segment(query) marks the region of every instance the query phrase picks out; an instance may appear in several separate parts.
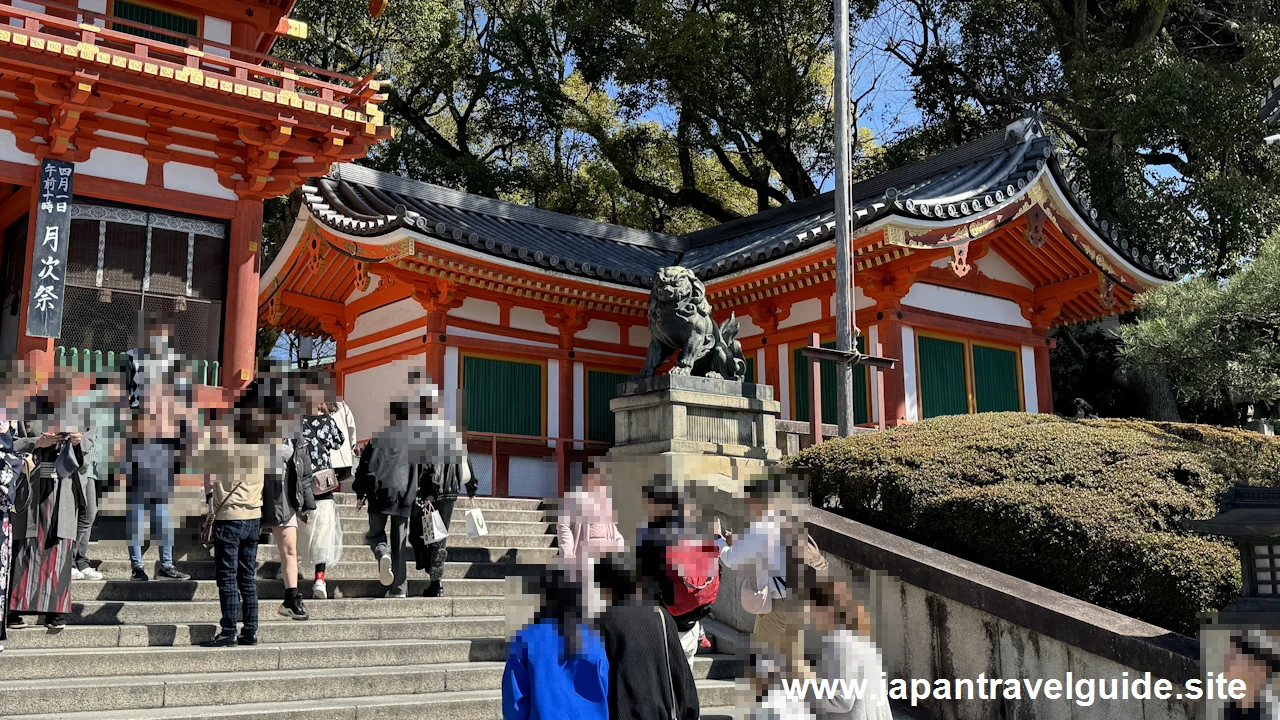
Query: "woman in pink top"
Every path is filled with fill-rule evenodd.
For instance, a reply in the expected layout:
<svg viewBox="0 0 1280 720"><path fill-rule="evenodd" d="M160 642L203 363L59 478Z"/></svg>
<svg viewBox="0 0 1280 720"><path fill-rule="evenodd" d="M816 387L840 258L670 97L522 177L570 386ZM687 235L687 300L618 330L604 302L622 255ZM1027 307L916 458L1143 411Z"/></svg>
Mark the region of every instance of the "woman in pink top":
<svg viewBox="0 0 1280 720"><path fill-rule="evenodd" d="M624 550L625 542L618 529L603 469L595 466L586 466L580 489L566 493L557 525L557 531L562 564L582 585L586 609L589 615L594 615L604 608L593 580L594 563L605 554Z"/></svg>

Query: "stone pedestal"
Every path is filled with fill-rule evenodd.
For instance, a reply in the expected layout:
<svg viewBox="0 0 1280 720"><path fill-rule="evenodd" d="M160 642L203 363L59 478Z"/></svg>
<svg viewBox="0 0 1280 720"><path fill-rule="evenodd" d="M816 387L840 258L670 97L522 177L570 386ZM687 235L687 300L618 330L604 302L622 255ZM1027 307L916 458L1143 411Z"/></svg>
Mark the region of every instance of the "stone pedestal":
<svg viewBox="0 0 1280 720"><path fill-rule="evenodd" d="M770 386L701 377L662 375L650 379L623 383L610 406L615 416L615 444L608 454L619 526L626 535L645 523L642 487L661 475L667 475L703 513L705 521L718 516L727 528L739 533L744 526L743 486L781 460L775 425L780 409ZM741 610L738 573L722 568L721 590L712 614L724 631L740 636L753 630L755 617Z"/></svg>

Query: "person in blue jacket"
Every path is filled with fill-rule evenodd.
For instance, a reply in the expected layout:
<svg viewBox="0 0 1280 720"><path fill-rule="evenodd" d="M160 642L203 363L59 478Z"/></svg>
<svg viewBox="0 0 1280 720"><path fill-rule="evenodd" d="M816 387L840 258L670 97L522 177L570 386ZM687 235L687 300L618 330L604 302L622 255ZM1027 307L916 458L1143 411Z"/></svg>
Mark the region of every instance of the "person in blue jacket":
<svg viewBox="0 0 1280 720"><path fill-rule="evenodd" d="M540 579L541 608L531 623L519 631L511 641L502 681L503 720L609 720L608 689L609 668L603 643L598 633L584 622L580 590L558 569Z"/></svg>

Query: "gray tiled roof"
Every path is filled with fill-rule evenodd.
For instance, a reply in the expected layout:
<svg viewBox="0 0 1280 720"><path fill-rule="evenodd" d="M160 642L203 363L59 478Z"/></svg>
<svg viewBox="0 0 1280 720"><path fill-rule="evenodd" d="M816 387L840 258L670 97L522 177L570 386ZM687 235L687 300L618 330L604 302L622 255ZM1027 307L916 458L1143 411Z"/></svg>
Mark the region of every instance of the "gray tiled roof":
<svg viewBox="0 0 1280 720"><path fill-rule="evenodd" d="M319 221L339 231L358 236L379 236L405 226L445 242L548 269L647 288L656 269L676 263L691 268L704 280L783 256L829 239L834 231L834 196L827 193L691 234L674 236L620 227L464 193L351 165L339 165L331 175L303 188L306 204ZM987 136L932 157L859 182L852 187L857 224L865 224L889 215L931 220L955 220L980 215L1024 189L1047 165L1079 214L1110 247L1154 277L1173 280L1179 272L1137 251L1091 208L1075 182L1066 177L1055 156L1053 142L1037 118L1026 118Z"/></svg>

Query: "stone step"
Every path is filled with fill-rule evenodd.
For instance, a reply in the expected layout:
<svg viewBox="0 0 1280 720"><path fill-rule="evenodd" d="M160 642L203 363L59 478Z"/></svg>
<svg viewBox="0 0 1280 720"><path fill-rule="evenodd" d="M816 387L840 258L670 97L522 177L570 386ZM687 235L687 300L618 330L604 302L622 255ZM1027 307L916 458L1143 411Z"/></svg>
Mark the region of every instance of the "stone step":
<svg viewBox="0 0 1280 720"><path fill-rule="evenodd" d="M509 521L490 521L486 517L486 524L489 536L542 536L555 532L555 524L544 521L515 522ZM345 542L365 544L365 531L368 529L367 515L342 520ZM450 523L450 542L454 541L455 537L466 537L465 521L456 513Z"/></svg>
<svg viewBox="0 0 1280 720"><path fill-rule="evenodd" d="M554 522L554 513L547 510L511 510L483 509L484 517L491 530L494 523L503 522ZM368 516L366 509L358 509L353 505L339 505L339 514L344 524L349 520L354 521L366 521ZM450 522L466 523L461 510L456 510Z"/></svg>
<svg viewBox="0 0 1280 720"><path fill-rule="evenodd" d="M412 618L484 616L504 614L504 597L435 598L408 597L401 599L381 599L365 598L313 600L306 603L312 618L320 620ZM217 623L221 616L218 600L204 601L87 601L74 603L69 624L92 625ZM260 607L260 617L274 611L269 602Z"/></svg>
<svg viewBox="0 0 1280 720"><path fill-rule="evenodd" d="M495 562L445 562L445 579L473 578L478 579L500 579L511 573L513 563ZM378 565L370 558L365 562L344 562L328 570L326 574L329 581L344 579L369 579L378 577ZM215 565L212 560L194 561L181 560L174 563L177 569L192 576L196 580L211 580L215 578ZM97 563L97 568L109 580L123 580L130 577L131 566L128 560L105 560ZM257 575L259 579L277 579L280 567L277 561L259 561ZM146 569L149 575L154 579L159 568L159 561L148 562ZM411 576L418 572L411 562L408 568ZM311 577L309 570L303 577ZM94 557L92 549L89 554Z"/></svg>
<svg viewBox="0 0 1280 720"><path fill-rule="evenodd" d="M468 499L464 494L455 501L455 512L474 508L478 508L484 511L495 510L522 510L526 511L539 510L553 507L558 501L554 499L547 500L536 498L499 498L480 496ZM340 506L348 505L355 507L357 500L354 493L335 493L333 497L336 503Z"/></svg>
<svg viewBox="0 0 1280 720"><path fill-rule="evenodd" d="M210 650L199 646L119 649L7 650L0 654L0 676L10 680L126 676L147 676L189 673L213 673L356 667L362 668L478 661L503 662L506 656L505 637L479 639L352 641L328 642L307 641Z"/></svg>
<svg viewBox="0 0 1280 720"><path fill-rule="evenodd" d="M149 581L112 580L108 581L81 581L72 583L73 601L149 601L218 600L218 588L214 580L168 581ZM382 598L388 589L376 579L327 579L326 586L330 598ZM492 596L504 594L506 581L499 579L458 579L448 582L448 594L455 597ZM258 593L261 600L278 600L284 597L284 585L282 580L258 580ZM427 578L410 576L408 594L420 596L430 583ZM306 598L310 596L312 582L308 580L300 584Z"/></svg>
<svg viewBox="0 0 1280 720"><path fill-rule="evenodd" d="M500 690L503 662L468 661L365 667L299 668L220 672L188 672L160 675L104 677L100 676L0 680L0 705L8 716L39 713L63 715L75 712L148 709L272 702L284 698L357 698L382 696L390 689L419 695L452 691ZM695 677L701 678L732 667L731 661L717 665L714 658L699 658L694 662ZM231 655L248 649L246 648L203 649L209 655ZM272 656L269 650L262 656L269 665ZM203 668L209 661L192 659Z"/></svg>
<svg viewBox="0 0 1280 720"><path fill-rule="evenodd" d="M277 614L278 602L260 604L260 640L265 643L358 641L365 642L410 639L503 638L506 631L504 616L493 616L322 620L314 619L302 622L285 619ZM41 626L9 631L1 658L16 650L136 647L176 647L196 645L212 638L218 631L217 621L195 624L107 625L69 625L59 630L49 630ZM313 601L306 601L309 609Z"/></svg>
<svg viewBox="0 0 1280 720"><path fill-rule="evenodd" d="M447 544L447 560L462 562L497 562L520 558L517 562L548 563L558 555L558 549L552 547L555 535L540 536L486 536L473 541L451 536ZM128 562L127 548L121 545L100 544L87 552L91 560L107 560ZM371 550L362 542L348 545L345 541L340 562L370 562L373 558ZM212 561L212 549L196 547L174 547L174 561ZM274 544L259 545L258 562L279 562L279 556ZM144 548L143 559L158 559L158 549ZM413 555L411 546L406 555L412 561Z"/></svg>
<svg viewBox="0 0 1280 720"><path fill-rule="evenodd" d="M140 710L94 711L79 713L52 713L20 716L25 720L292 720L303 717L313 720L449 720L502 720L501 690L446 691L422 695L381 694L377 696L225 705L170 707ZM704 718L735 716L733 708L735 683L725 680L702 680L697 683L700 702L703 707L719 706L713 715L703 714Z"/></svg>

